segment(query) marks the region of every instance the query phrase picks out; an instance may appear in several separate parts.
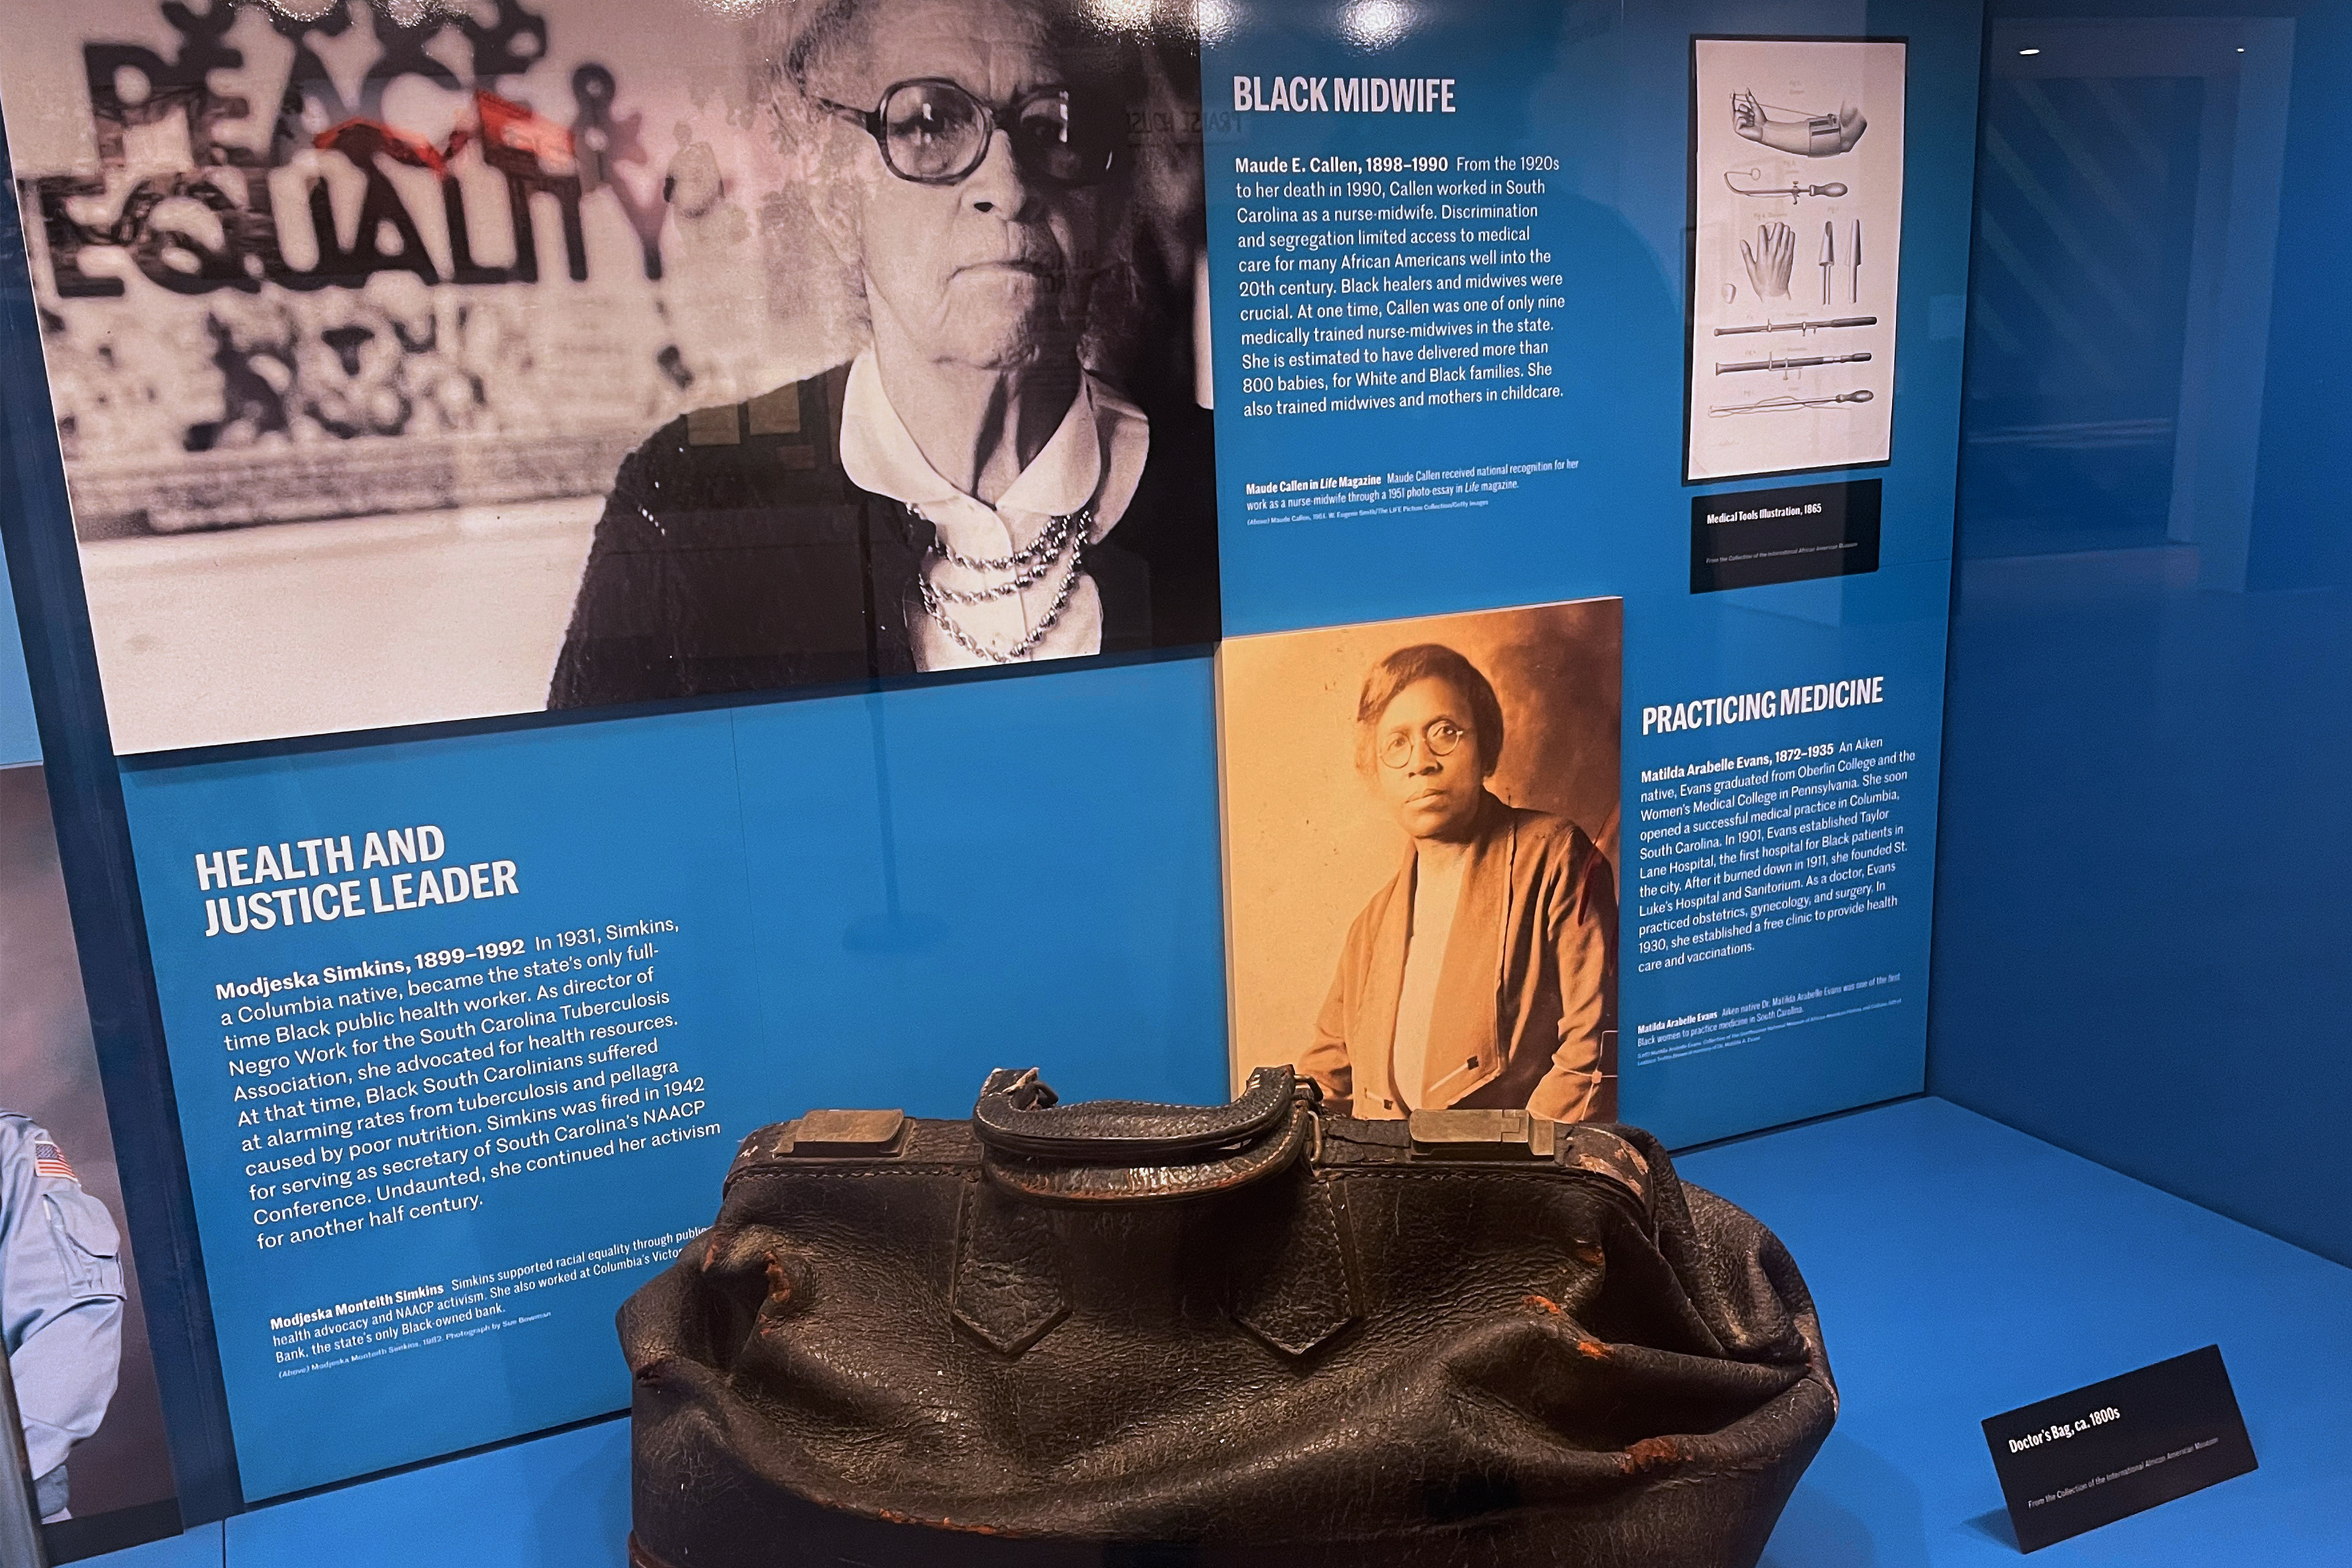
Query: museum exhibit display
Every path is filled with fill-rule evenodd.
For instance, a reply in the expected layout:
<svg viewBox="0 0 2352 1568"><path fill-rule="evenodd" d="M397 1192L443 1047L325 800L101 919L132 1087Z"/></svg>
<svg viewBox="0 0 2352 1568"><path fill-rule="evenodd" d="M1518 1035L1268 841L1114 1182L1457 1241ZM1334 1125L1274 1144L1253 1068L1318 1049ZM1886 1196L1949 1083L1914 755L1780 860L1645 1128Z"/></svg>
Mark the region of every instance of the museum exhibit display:
<svg viewBox="0 0 2352 1568"><path fill-rule="evenodd" d="M2352 1560L2344 1356L2294 1328L2352 1311L2342 1042L2346 605L2332 152L2352 29L2347 0L2073 7L2030 0L21 0L0 32L0 1299L43 1552L158 1568L318 1561L698 1563L1317 1561L1819 1564Z"/></svg>

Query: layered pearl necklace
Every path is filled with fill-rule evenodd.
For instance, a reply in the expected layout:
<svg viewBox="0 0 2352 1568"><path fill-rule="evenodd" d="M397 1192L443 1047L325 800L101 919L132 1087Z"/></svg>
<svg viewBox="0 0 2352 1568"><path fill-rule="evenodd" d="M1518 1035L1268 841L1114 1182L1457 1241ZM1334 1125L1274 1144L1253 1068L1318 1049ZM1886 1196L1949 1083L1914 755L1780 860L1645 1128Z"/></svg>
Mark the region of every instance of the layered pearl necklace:
<svg viewBox="0 0 2352 1568"><path fill-rule="evenodd" d="M932 583L927 574L918 572L917 586L923 611L943 634L967 653L1000 665L1021 661L1034 652L1066 607L1083 572L1084 552L1091 536L1096 509L1091 501L1074 512L1052 516L1032 542L1000 558L962 556L944 542L935 523L929 555L975 575L1004 573L1004 580L969 590L944 589ZM1051 602L1036 623L1020 641L1006 648L980 641L952 617L949 605L977 605L1012 595L1043 580L1066 551L1067 562ZM929 524L931 521L911 504L906 507L910 515Z"/></svg>

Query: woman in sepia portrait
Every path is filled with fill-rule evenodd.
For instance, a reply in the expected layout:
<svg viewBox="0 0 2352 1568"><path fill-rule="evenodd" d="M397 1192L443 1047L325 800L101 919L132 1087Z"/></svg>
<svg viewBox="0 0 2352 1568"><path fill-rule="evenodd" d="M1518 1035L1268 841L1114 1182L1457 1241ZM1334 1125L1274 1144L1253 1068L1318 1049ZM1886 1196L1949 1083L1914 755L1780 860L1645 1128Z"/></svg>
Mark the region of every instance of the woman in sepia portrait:
<svg viewBox="0 0 2352 1568"><path fill-rule="evenodd" d="M1616 900L1612 866L1582 829L1564 817L1507 805L1487 787L1507 742L1502 707L1485 674L1454 648L1432 643L1400 648L1376 662L1365 678L1356 710L1356 766L1406 836L1404 863L1352 922L1310 1047L1297 1062L1342 1114L1392 1119L1420 1109L1520 1109L1554 1121L1613 1120L1615 1110Z"/></svg>
<svg viewBox="0 0 2352 1568"><path fill-rule="evenodd" d="M1151 28L1118 32L1071 0L806 0L773 6L761 19L762 94L815 217L809 254L836 262L863 342L845 362L738 405L700 410L661 429L623 464L598 526L551 689L550 707L569 708L1045 660L1213 640L1219 630L1210 416L1192 400L1190 287L1200 224L1196 148L1130 131L1186 124Z"/></svg>

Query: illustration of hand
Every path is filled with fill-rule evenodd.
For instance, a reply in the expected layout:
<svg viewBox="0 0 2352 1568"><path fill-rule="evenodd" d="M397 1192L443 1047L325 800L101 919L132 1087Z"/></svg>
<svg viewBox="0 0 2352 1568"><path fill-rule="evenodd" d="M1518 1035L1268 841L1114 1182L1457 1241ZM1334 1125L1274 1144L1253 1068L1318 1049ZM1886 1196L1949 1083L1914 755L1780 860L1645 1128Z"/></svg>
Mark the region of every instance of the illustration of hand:
<svg viewBox="0 0 2352 1568"><path fill-rule="evenodd" d="M1795 231L1786 223L1775 222L1760 226L1754 249L1744 240L1740 247L1749 280L1759 295L1769 298L1787 298L1795 253Z"/></svg>
<svg viewBox="0 0 2352 1568"><path fill-rule="evenodd" d="M1785 153L1810 157L1829 157L1850 151L1863 136L1868 123L1859 109L1846 104L1836 113L1774 121L1750 90L1742 90L1732 97L1734 131L1743 138Z"/></svg>
<svg viewBox="0 0 2352 1568"><path fill-rule="evenodd" d="M1733 96L1734 129L1739 136L1754 142L1764 142L1763 128L1768 122L1763 111L1751 91L1742 90Z"/></svg>

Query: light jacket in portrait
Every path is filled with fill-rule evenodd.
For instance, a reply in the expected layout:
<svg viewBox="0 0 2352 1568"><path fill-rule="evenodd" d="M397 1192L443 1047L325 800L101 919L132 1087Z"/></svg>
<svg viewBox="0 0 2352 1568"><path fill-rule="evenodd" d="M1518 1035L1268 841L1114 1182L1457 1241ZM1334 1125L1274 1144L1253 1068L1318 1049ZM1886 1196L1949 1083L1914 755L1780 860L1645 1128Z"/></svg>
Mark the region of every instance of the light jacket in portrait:
<svg viewBox="0 0 2352 1568"><path fill-rule="evenodd" d="M1521 1109L1557 1121L1604 1120L1615 1117L1615 897L1612 868L1583 831L1564 817L1515 807L1484 795L1440 971L1427 1049L1433 1079L1418 1108ZM1332 1109L1360 1117L1402 1117L1407 1109L1392 1082L1391 1057L1414 892L1414 859L1411 852L1394 879L1372 897L1349 931L1335 978L1318 1018L1314 1044L1297 1064L1320 1084Z"/></svg>

